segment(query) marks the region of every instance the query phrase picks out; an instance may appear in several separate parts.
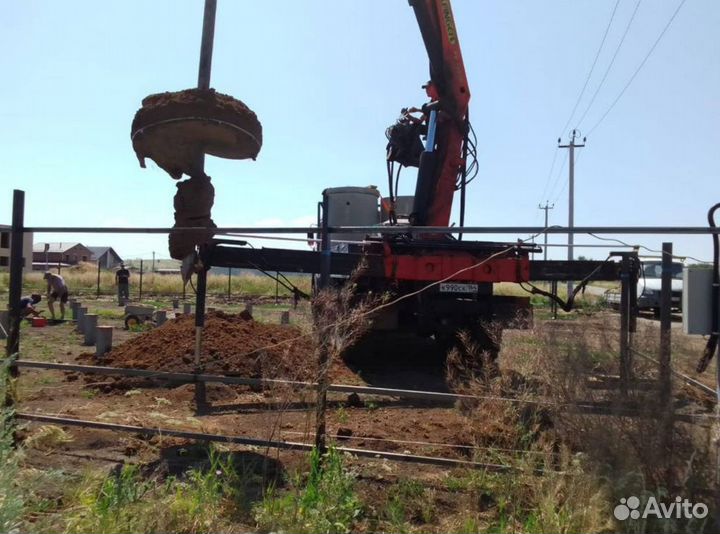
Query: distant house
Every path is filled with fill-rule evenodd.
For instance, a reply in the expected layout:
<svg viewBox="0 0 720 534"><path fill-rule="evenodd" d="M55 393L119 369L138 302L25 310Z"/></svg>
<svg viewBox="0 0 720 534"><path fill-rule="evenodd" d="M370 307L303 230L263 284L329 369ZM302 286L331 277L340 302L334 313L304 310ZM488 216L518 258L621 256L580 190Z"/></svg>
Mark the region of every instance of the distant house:
<svg viewBox="0 0 720 534"><path fill-rule="evenodd" d="M83 262L91 261L92 253L89 249L80 243L76 242L44 243L40 242L33 245L33 263L36 268L39 266L43 267L47 264L52 267L59 264L74 265Z"/></svg>
<svg viewBox="0 0 720 534"><path fill-rule="evenodd" d="M0 225L0 270L5 270L9 269L10 261L11 233L11 227L6 225ZM31 261L33 233L25 233L23 237L23 251L22 255L23 259L23 267L30 266Z"/></svg>
<svg viewBox="0 0 720 534"><path fill-rule="evenodd" d="M91 261L99 262L102 268L110 269L118 265L123 262L122 258L116 253L112 247L90 246L86 247L93 253Z"/></svg>

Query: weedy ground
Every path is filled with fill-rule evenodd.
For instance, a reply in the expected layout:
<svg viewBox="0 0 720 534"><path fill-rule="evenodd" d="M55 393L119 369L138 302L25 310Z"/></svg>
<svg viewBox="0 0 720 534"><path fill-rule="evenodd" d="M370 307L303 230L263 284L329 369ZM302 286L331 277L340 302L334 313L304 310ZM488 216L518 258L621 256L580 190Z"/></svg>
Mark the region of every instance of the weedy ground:
<svg viewBox="0 0 720 534"><path fill-rule="evenodd" d="M476 469L447 469L393 464L380 460L361 460L331 447L325 455L240 449L161 439L147 442L144 456L129 450L123 460L101 458L118 447L114 435L50 425L13 425L10 413L4 412L0 434L0 526L2 532L478 532L715 532L714 446L710 428L678 422L669 427L658 410L656 389L634 389L625 397L615 388L598 388L598 380L618 376L617 316L596 310L592 301L581 313L563 314L563 320L538 319L532 331L505 331L500 359L502 373L495 376L467 376L452 357L448 359L447 382L451 388L483 398L458 404L451 410L464 422L455 440L466 448L445 453L486 464ZM710 506L711 514L706 520L615 521L612 512L620 497L671 499L678 495ZM393 418L402 408L373 401L360 408L341 402L328 409L333 424L351 427L362 419ZM33 383L20 387L20 395L34 395L33 406L52 405L50 395L65 382L54 375L37 373ZM107 397L86 387L92 410L120 410L114 406L147 393L133 390L120 397ZM643 320L633 342L639 351L657 355L657 324ZM698 345L676 334L672 351L677 366L689 367ZM54 357L38 336L25 336L23 357L37 359ZM299 409L289 399L293 392L284 390L285 400L276 406L274 433L288 432L282 413ZM160 389L151 391L154 401L145 411L176 407L176 398ZM674 396L681 409L699 411L681 383L674 383ZM654 364L635 359L634 376L650 381L658 377ZM179 470L169 468L162 458L169 448L187 460ZM607 415L591 414L573 409L579 402L605 406ZM416 406L417 422L397 420L396 425L421 425L431 408ZM336 345L355 331L330 331ZM637 408L631 416L620 416L629 404ZM13 431L20 436L20 447L13 447ZM78 459L75 449L93 453ZM547 303L537 302L541 318ZM232 427L207 430L234 432Z"/></svg>

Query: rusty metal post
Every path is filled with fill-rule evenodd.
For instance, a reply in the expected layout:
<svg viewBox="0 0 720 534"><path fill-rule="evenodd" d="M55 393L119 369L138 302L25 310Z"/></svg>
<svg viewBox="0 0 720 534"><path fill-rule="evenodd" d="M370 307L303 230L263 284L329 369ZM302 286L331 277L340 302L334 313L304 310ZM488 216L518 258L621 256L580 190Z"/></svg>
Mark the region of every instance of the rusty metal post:
<svg viewBox="0 0 720 534"><path fill-rule="evenodd" d="M627 395L632 372L630 358L629 342L630 322L630 278L631 274L630 258L623 253L621 263L621 274L620 272L621 284L620 317L620 380L621 394Z"/></svg>
<svg viewBox="0 0 720 534"><path fill-rule="evenodd" d="M663 257L662 262L660 312L660 352L659 356L660 366L659 370L661 386L661 403L666 409L671 400L671 390L672 386L671 377L671 316L672 294L672 254L673 248L672 243L663 243L662 248Z"/></svg>
<svg viewBox="0 0 720 534"><path fill-rule="evenodd" d="M207 270L205 265L201 265L197 277L195 316L195 362L194 360L195 373L199 374L203 372L203 367L201 357L202 350L203 332L205 317L206 296L207 284ZM195 385L196 408L199 412L206 404L206 389L204 381L198 381Z"/></svg>
<svg viewBox="0 0 720 534"><path fill-rule="evenodd" d="M227 294L227 298L229 302L231 295L232 271L232 268L228 267L228 275Z"/></svg>
<svg viewBox="0 0 720 534"><path fill-rule="evenodd" d="M205 0L204 8L200 55L198 71L198 88L206 90L210 87L215 25L217 4L217 0Z"/></svg>
<svg viewBox="0 0 720 534"><path fill-rule="evenodd" d="M9 306L9 329L6 344L6 358L14 357L19 359L21 313L20 304L22 288L23 268L24 207L24 191L14 189L13 196L12 221L11 231L10 254ZM16 381L19 375L19 370L14 361L9 367L6 379L4 405L9 408L13 407L16 399L15 390Z"/></svg>
<svg viewBox="0 0 720 534"><path fill-rule="evenodd" d="M320 289L326 288L329 283L330 277L331 255L331 250L329 230L329 197L326 191L323 191L322 212L321 245L321 262L320 285Z"/></svg>
<svg viewBox="0 0 720 534"><path fill-rule="evenodd" d="M100 295L100 290L101 270L101 266L100 261L98 258L97 265L97 282L96 295L96 299L99 299Z"/></svg>
<svg viewBox="0 0 720 534"><path fill-rule="evenodd" d="M327 402L328 372L329 359L327 325L318 324L318 318L316 315L315 323L319 375L317 380L318 386L316 404L316 428L315 445L320 453L324 453L326 449L326 422ZM323 191L322 211L321 248L321 259L320 290L326 290L329 284L330 278L331 252L329 230L329 198L326 191Z"/></svg>
<svg viewBox="0 0 720 534"><path fill-rule="evenodd" d="M629 291L629 333L637 333L637 319L639 312L637 301L638 302L637 287L640 264L637 254L636 252L630 253ZM632 366L633 355L631 351L629 355L631 364Z"/></svg>
<svg viewBox="0 0 720 534"><path fill-rule="evenodd" d="M674 424L673 402L672 395L671 338L672 275L672 268L673 248L672 243L665 242L662 246L662 257L660 327L660 352L659 357L660 367L659 371L660 383L660 403L663 423L662 434L662 444L661 457L666 459L666 487L672 487L672 459Z"/></svg>
<svg viewBox="0 0 720 534"><path fill-rule="evenodd" d="M138 300L142 302L143 290L143 261L141 258L140 263L139 284L139 295Z"/></svg>

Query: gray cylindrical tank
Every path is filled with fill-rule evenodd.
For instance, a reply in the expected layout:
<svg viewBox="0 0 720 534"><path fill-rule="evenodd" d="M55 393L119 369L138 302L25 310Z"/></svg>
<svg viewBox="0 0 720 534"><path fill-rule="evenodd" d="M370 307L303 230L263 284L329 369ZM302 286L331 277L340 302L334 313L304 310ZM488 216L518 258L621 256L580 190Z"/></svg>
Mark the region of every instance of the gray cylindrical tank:
<svg viewBox="0 0 720 534"><path fill-rule="evenodd" d="M328 221L330 226L368 226L375 225L380 223L379 199L380 195L379 191L373 187L338 187L336 188L329 188L324 191L328 196ZM365 235L359 234L346 233L344 234L331 234L331 240L359 241L363 239Z"/></svg>

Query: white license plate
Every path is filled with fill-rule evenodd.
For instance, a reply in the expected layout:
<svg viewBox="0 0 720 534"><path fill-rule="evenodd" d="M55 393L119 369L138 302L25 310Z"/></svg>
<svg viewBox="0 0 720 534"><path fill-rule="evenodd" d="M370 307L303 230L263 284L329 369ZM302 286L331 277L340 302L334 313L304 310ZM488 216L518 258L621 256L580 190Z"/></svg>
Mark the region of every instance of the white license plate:
<svg viewBox="0 0 720 534"><path fill-rule="evenodd" d="M478 284L466 283L441 283L438 290L442 293L459 293L468 294L477 293L479 288Z"/></svg>

